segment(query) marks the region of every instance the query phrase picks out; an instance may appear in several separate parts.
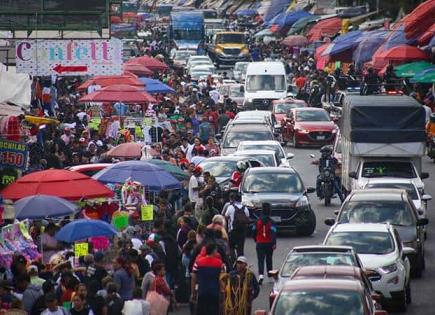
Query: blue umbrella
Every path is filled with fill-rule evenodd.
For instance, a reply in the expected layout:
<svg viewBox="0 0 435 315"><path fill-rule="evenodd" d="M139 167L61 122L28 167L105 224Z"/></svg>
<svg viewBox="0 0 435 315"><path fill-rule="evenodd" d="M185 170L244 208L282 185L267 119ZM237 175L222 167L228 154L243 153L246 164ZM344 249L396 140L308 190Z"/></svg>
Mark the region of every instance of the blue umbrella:
<svg viewBox="0 0 435 315"><path fill-rule="evenodd" d="M285 11L288 7L291 1L292 0L272 0L268 9L264 16L264 20L265 22L269 22L271 20L279 14Z"/></svg>
<svg viewBox="0 0 435 315"><path fill-rule="evenodd" d="M387 38L385 44L385 50L388 50L394 47L402 45L414 45L417 41L417 39L413 38L407 38L403 25L396 30L393 31Z"/></svg>
<svg viewBox="0 0 435 315"><path fill-rule="evenodd" d="M20 220L28 218L29 219L38 219L58 217L70 215L74 214L78 210L78 206L62 198L54 196L40 194L42 195L34 195L22 198L14 203L15 213L16 218Z"/></svg>
<svg viewBox="0 0 435 315"><path fill-rule="evenodd" d="M288 12L284 12L280 14L270 21L269 20L268 26L277 25L281 28L288 27L292 25L300 19L313 15L303 10L297 10L299 11Z"/></svg>
<svg viewBox="0 0 435 315"><path fill-rule="evenodd" d="M128 179L139 182L146 187L152 192L158 192L162 190L172 190L181 188L180 182L173 176L160 167L144 161L126 161L124 162L116 163L101 171L94 175L93 178L104 183L123 183Z"/></svg>
<svg viewBox="0 0 435 315"><path fill-rule="evenodd" d="M356 65L360 66L372 59L373 55L376 51L385 41L386 35L387 37L388 32L383 30L378 31L365 32L358 45L353 53L353 59Z"/></svg>
<svg viewBox="0 0 435 315"><path fill-rule="evenodd" d="M354 31L341 35L334 39L332 43L328 46L322 54L322 56L329 55L335 55L345 51L351 49L355 48L358 44L363 34L363 32L359 31Z"/></svg>
<svg viewBox="0 0 435 315"><path fill-rule="evenodd" d="M56 233L55 238L60 241L68 243L72 243L80 240L84 240L93 237L98 237L102 236L111 237L117 234L117 232L112 225L100 220L79 219L73 221L69 223L63 227Z"/></svg>
<svg viewBox="0 0 435 315"><path fill-rule="evenodd" d="M175 90L170 87L162 82L158 80L144 77L138 79L145 84L145 89L148 93L152 94L163 93L175 93Z"/></svg>

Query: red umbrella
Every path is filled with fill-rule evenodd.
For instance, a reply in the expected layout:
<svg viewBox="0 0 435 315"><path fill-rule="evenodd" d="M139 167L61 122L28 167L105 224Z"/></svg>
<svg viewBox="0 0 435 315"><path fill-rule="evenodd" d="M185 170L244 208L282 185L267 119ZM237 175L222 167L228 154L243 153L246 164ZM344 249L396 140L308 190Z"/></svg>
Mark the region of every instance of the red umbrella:
<svg viewBox="0 0 435 315"><path fill-rule="evenodd" d="M8 186L1 192L2 196L6 199L17 200L29 196L41 194L55 196L70 200L78 200L85 198L113 197L114 193L104 185L88 176L81 173L65 170L50 169L50 170L35 172L24 176Z"/></svg>
<svg viewBox="0 0 435 315"><path fill-rule="evenodd" d="M140 76L151 76L153 73L150 69L143 65L138 63L137 64L129 63L128 63L123 66L124 70L137 75Z"/></svg>
<svg viewBox="0 0 435 315"><path fill-rule="evenodd" d="M107 86L123 84L128 85L140 87L143 87L144 85L140 80L131 76L125 75L116 76L96 76L88 80L82 84L78 87L78 90L87 90L87 89L90 85L95 84L99 85L102 87L107 87Z"/></svg>
<svg viewBox="0 0 435 315"><path fill-rule="evenodd" d="M142 56L140 57L136 57L131 59L126 62L126 64L140 64L144 66L153 71L157 71L160 72L168 70L168 66L164 63L154 58L147 56Z"/></svg>
<svg viewBox="0 0 435 315"><path fill-rule="evenodd" d="M429 28L435 23L435 1L429 0L422 3L409 14L402 19L402 23L404 24L404 29L408 38L412 38L416 37L424 32Z"/></svg>
<svg viewBox="0 0 435 315"><path fill-rule="evenodd" d="M408 45L401 45L392 48L379 54L376 58L380 59L392 61L401 61L422 60L429 60L430 58L428 54L422 50L416 47Z"/></svg>
<svg viewBox="0 0 435 315"><path fill-rule="evenodd" d="M327 19L320 21L313 26L310 30L307 35L307 39L311 42L322 39L322 37L331 37L335 35L340 31L341 27L341 19L337 17Z"/></svg>
<svg viewBox="0 0 435 315"><path fill-rule="evenodd" d="M280 43L283 45L290 47L298 46L299 47L306 46L308 43L308 41L306 37L301 35L291 35L287 37Z"/></svg>
<svg viewBox="0 0 435 315"><path fill-rule="evenodd" d="M85 96L80 99L79 98L79 102L113 102L136 103L149 103L147 102L155 103L157 102L152 96L145 91L143 87L141 88L123 84L108 86Z"/></svg>
<svg viewBox="0 0 435 315"><path fill-rule="evenodd" d="M132 158L138 158L142 156L142 145L138 143L133 142L129 142L127 143L123 143L113 148L107 152L107 156L111 157Z"/></svg>
<svg viewBox="0 0 435 315"><path fill-rule="evenodd" d="M424 34L419 37L418 41L419 45L424 46L428 44L435 35L435 22Z"/></svg>

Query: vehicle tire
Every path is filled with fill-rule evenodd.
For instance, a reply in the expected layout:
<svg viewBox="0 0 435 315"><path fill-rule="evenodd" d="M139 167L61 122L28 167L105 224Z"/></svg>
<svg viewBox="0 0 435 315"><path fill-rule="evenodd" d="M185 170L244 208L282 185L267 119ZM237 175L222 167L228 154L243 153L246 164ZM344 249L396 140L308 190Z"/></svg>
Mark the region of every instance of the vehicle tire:
<svg viewBox="0 0 435 315"><path fill-rule="evenodd" d="M296 218L296 225L298 226L296 231L298 235L303 236L310 236L314 233L316 226L316 217L314 212L311 208L310 210L306 211L303 216L298 216L298 218Z"/></svg>
<svg viewBox="0 0 435 315"><path fill-rule="evenodd" d="M407 304L411 304L412 303L412 299L411 288L409 281L408 284L406 288L406 295L407 301L406 299Z"/></svg>
<svg viewBox="0 0 435 315"><path fill-rule="evenodd" d="M329 206L331 203L331 196L332 194L330 184L326 184L325 186L324 184L324 204L325 206Z"/></svg>
<svg viewBox="0 0 435 315"><path fill-rule="evenodd" d="M411 271L412 275L417 278L421 278L422 277L422 273L425 267L424 255L421 251L415 259L415 263L413 267L412 265Z"/></svg>
<svg viewBox="0 0 435 315"><path fill-rule="evenodd" d="M400 312L406 312L408 307L408 302L407 304L408 299L407 294L410 290L410 288L408 291L409 282L407 286L404 290L396 300L395 302L396 302L397 311Z"/></svg>

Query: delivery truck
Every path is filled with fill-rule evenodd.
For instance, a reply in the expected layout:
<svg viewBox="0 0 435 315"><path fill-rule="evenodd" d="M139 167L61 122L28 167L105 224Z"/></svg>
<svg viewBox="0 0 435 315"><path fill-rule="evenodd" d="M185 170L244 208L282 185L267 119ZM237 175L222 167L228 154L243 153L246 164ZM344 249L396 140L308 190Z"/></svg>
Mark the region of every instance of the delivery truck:
<svg viewBox="0 0 435 315"><path fill-rule="evenodd" d="M420 191L424 191L423 179L428 177L428 173L422 172L422 158L425 153L426 140L425 129L425 110L417 101L408 96L371 96L347 95L344 100L341 135L342 147L342 185L347 192L356 189L363 189L371 178L387 177L408 178L414 182Z"/></svg>

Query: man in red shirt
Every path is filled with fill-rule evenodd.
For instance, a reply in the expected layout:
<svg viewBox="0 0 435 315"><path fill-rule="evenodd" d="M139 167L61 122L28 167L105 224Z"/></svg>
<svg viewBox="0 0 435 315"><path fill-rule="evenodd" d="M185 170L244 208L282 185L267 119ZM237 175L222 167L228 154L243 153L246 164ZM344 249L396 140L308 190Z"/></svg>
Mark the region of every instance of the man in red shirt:
<svg viewBox="0 0 435 315"><path fill-rule="evenodd" d="M302 71L300 75L299 75L295 81L295 84L299 90L303 88L305 86L306 82L306 77L303 71Z"/></svg>
<svg viewBox="0 0 435 315"><path fill-rule="evenodd" d="M242 181L244 172L245 172L248 167L247 163L244 161L238 161L237 164L236 169L232 174L230 181L233 185L233 187L239 188Z"/></svg>

